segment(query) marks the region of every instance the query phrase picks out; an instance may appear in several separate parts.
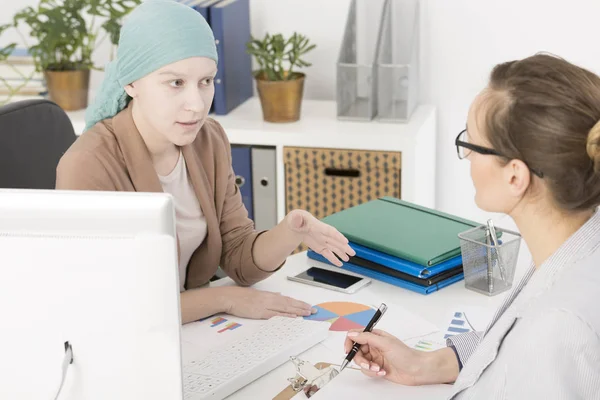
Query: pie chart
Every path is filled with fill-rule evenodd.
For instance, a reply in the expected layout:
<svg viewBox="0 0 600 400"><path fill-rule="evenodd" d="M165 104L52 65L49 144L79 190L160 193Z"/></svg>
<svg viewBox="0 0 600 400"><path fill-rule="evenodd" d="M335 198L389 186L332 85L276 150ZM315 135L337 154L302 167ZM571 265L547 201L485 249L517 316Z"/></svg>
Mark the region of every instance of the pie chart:
<svg viewBox="0 0 600 400"><path fill-rule="evenodd" d="M350 302L327 302L312 306L318 310L315 314L304 318L311 320L326 321L331 323L330 331L347 331L353 329L364 329L377 310L362 304Z"/></svg>

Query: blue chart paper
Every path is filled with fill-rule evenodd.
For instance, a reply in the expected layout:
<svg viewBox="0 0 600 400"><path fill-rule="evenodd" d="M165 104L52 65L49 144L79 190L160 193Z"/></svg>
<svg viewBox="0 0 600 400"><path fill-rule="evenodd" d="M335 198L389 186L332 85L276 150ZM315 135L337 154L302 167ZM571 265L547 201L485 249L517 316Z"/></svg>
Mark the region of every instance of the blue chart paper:
<svg viewBox="0 0 600 400"><path fill-rule="evenodd" d="M448 327L444 336L444 340L452 336L472 331L464 313L462 312L455 312L451 321Z"/></svg>

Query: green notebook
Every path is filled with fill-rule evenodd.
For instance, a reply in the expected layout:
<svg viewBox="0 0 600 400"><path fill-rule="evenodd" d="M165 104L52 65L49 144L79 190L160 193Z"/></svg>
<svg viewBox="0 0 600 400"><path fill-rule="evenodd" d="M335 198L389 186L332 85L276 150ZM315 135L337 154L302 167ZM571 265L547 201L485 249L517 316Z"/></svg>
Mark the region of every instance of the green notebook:
<svg viewBox="0 0 600 400"><path fill-rule="evenodd" d="M458 234L481 224L435 210L420 206L391 197L383 197L342 211L324 218L323 222L334 226L352 242L359 244L390 255L410 261L423 266L432 266L461 254Z"/></svg>

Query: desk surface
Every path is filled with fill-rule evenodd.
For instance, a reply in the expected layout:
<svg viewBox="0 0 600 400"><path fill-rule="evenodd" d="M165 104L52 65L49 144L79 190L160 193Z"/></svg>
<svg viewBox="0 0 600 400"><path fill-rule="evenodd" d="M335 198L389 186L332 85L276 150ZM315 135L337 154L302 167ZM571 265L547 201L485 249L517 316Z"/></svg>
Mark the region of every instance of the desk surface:
<svg viewBox="0 0 600 400"><path fill-rule="evenodd" d="M321 264L308 259L304 252L290 257L282 269L267 279L255 285L257 289L279 292L291 291L298 294L296 297L307 302L316 295L326 299L332 295L336 296L336 300L343 296L350 302L362 296L367 296L378 300L397 304L419 315L441 329L448 324L448 309L454 306L475 306L484 308L491 315L495 309L499 307L507 292L490 297L465 289L463 281L458 282L437 292L427 295L418 294L389 284L374 280L371 284L353 295L343 294L298 283L287 280L287 276L297 274L312 265ZM293 365L289 361L233 394L227 399L271 399L287 386L287 378L295 375ZM339 364L344 352L334 352L320 344L305 352L299 357L314 362L328 362ZM530 256L526 247L522 246L516 271L515 284L519 281L529 265ZM212 283L213 286L222 286L235 284L228 277ZM181 335L185 336L186 325ZM399 390L398 395L402 394Z"/></svg>

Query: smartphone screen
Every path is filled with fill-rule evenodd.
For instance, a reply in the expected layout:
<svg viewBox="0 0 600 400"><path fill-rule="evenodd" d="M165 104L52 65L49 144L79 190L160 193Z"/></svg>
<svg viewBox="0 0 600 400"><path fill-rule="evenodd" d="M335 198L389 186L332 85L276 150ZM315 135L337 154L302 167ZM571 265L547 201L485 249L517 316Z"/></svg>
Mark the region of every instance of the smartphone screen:
<svg viewBox="0 0 600 400"><path fill-rule="evenodd" d="M362 278L315 267L312 267L307 270L295 276L306 280L321 283L340 288L345 289L360 281Z"/></svg>

